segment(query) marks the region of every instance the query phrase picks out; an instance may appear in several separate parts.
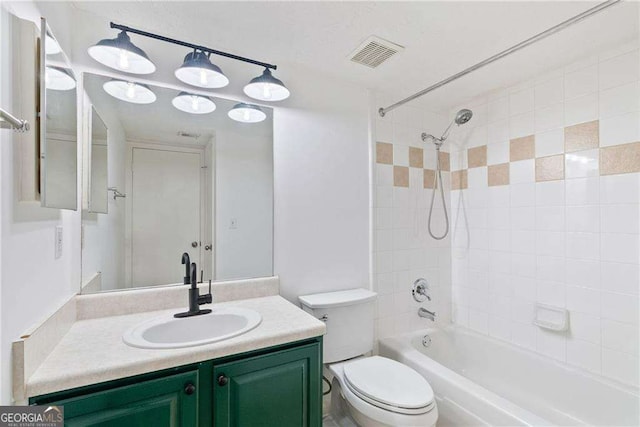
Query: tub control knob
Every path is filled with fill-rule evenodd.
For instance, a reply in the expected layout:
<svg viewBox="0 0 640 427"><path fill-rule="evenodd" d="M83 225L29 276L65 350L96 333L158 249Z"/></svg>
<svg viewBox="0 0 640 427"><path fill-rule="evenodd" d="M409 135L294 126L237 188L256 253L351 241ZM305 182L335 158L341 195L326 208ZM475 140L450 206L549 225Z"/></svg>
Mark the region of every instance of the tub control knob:
<svg viewBox="0 0 640 427"><path fill-rule="evenodd" d="M228 382L228 377L227 377L223 374L221 374L217 379L218 385L223 386L225 386Z"/></svg>

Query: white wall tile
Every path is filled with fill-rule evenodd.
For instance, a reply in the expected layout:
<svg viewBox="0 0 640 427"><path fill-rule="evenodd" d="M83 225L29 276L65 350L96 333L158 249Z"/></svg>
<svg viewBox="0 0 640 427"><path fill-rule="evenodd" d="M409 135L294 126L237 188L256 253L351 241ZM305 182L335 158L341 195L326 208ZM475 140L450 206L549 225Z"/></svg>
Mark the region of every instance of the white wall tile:
<svg viewBox="0 0 640 427"><path fill-rule="evenodd" d="M600 146L603 147L623 144L636 142L640 140L640 112L633 112L611 117L600 120L599 128L600 130Z"/></svg>
<svg viewBox="0 0 640 427"><path fill-rule="evenodd" d="M572 232L568 232L566 235L566 250L565 254L567 258L581 259L586 260L599 260L600 256L600 241L598 233Z"/></svg>
<svg viewBox="0 0 640 427"><path fill-rule="evenodd" d="M602 317L608 319L628 323L637 324L639 320L638 317L640 313L639 310L639 300L637 296L607 292L602 292Z"/></svg>
<svg viewBox="0 0 640 427"><path fill-rule="evenodd" d="M567 340L567 362L572 365L576 366L595 373L600 373L601 369L601 359L600 346L585 341L577 340Z"/></svg>
<svg viewBox="0 0 640 427"><path fill-rule="evenodd" d="M479 188L477 187L483 188L488 186L488 170L486 166L484 167L480 167L472 168L468 169L468 184L469 188Z"/></svg>
<svg viewBox="0 0 640 427"><path fill-rule="evenodd" d="M564 280L565 274L565 259L560 257L541 256L537 256L537 261L536 278L542 280L547 281L560 282Z"/></svg>
<svg viewBox="0 0 640 427"><path fill-rule="evenodd" d="M566 237L564 232L548 231L536 231L536 254L541 255L563 257L565 256L565 243Z"/></svg>
<svg viewBox="0 0 640 427"><path fill-rule="evenodd" d="M535 207L513 207L510 214L511 220L511 228L514 230L535 230Z"/></svg>
<svg viewBox="0 0 640 427"><path fill-rule="evenodd" d="M528 277L515 277L513 281L513 297L521 300L532 301L536 301L537 295L537 285L535 279Z"/></svg>
<svg viewBox="0 0 640 427"><path fill-rule="evenodd" d="M604 261L628 263L633 263L637 264L640 261L639 256L639 236L635 234L607 233L601 233L601 259Z"/></svg>
<svg viewBox="0 0 640 427"><path fill-rule="evenodd" d="M487 107L488 117L488 123L491 123L508 118L509 112L509 97L503 97L494 100L488 103Z"/></svg>
<svg viewBox="0 0 640 427"><path fill-rule="evenodd" d="M589 232L596 233L600 231L600 208L596 205L587 205L583 206L566 206L566 219L567 231L574 232ZM569 193L567 190L567 198L569 197Z"/></svg>
<svg viewBox="0 0 640 427"><path fill-rule="evenodd" d="M567 286L566 302L568 310L580 312L596 316L600 316L600 292L597 290L572 286Z"/></svg>
<svg viewBox="0 0 640 427"><path fill-rule="evenodd" d="M484 334L488 334L488 314L486 313L471 309L469 311L469 327L476 331Z"/></svg>
<svg viewBox="0 0 640 427"><path fill-rule="evenodd" d="M638 295L640 292L640 266L637 264L624 264L616 262L601 262L601 286L603 290L628 294Z"/></svg>
<svg viewBox="0 0 640 427"><path fill-rule="evenodd" d="M625 204L623 205L603 205L601 208L601 228L602 232L613 233L640 233L640 212L638 204Z"/></svg>
<svg viewBox="0 0 640 427"><path fill-rule="evenodd" d="M542 157L564 153L564 129L555 129L535 134L535 153L536 157Z"/></svg>
<svg viewBox="0 0 640 427"><path fill-rule="evenodd" d="M519 114L525 113L534 109L534 90L531 88L520 90L520 91L511 93L509 99L509 110L511 117Z"/></svg>
<svg viewBox="0 0 640 427"><path fill-rule="evenodd" d="M604 176L600 177L600 191L601 203L606 204L639 203L640 198L640 174L635 173L633 174L628 174Z"/></svg>
<svg viewBox="0 0 640 427"><path fill-rule="evenodd" d="M601 321L599 317L574 311L570 313L570 328L569 335L571 339L578 339L590 342L596 344L601 344Z"/></svg>
<svg viewBox="0 0 640 427"><path fill-rule="evenodd" d="M536 206L563 206L565 203L565 190L563 181L553 181L551 182L540 182L536 183Z"/></svg>
<svg viewBox="0 0 640 427"><path fill-rule="evenodd" d="M507 120L502 120L490 123L489 123L487 127L487 143L490 145L499 142L505 142L510 139L509 124Z"/></svg>
<svg viewBox="0 0 640 427"><path fill-rule="evenodd" d="M565 154L565 175L566 179L591 177L599 175L599 151L597 148L592 150L587 150L569 153Z"/></svg>
<svg viewBox="0 0 640 427"><path fill-rule="evenodd" d="M632 354L638 356L640 344L639 337L640 331L637 324L623 323L606 319L602 319L602 345L610 349Z"/></svg>
<svg viewBox="0 0 640 427"><path fill-rule="evenodd" d="M511 325L511 338L513 343L519 346L534 350L536 349L536 334L537 328L532 325L518 322L513 322Z"/></svg>
<svg viewBox="0 0 640 427"><path fill-rule="evenodd" d="M639 385L640 367L640 361L635 356L603 348L602 353L602 373L619 381L637 386Z"/></svg>
<svg viewBox="0 0 640 427"><path fill-rule="evenodd" d="M599 107L600 115L600 119L604 118L619 115L626 113L637 111L640 109L640 82L635 82L619 86L600 92L600 103Z"/></svg>
<svg viewBox="0 0 640 427"><path fill-rule="evenodd" d="M511 117L509 121L509 134L511 139L525 136L533 134L535 129L534 124L534 111L529 112L517 115Z"/></svg>
<svg viewBox="0 0 640 427"><path fill-rule="evenodd" d="M569 285L598 289L600 288L600 265L599 261L568 258L565 260L566 264L565 282Z"/></svg>
<svg viewBox="0 0 640 427"><path fill-rule="evenodd" d="M516 253L527 254L536 254L536 231L521 231L511 230L511 248L512 252Z"/></svg>
<svg viewBox="0 0 640 427"><path fill-rule="evenodd" d="M564 206L542 206L536 208L536 230L553 231L565 231L565 210Z"/></svg>
<svg viewBox="0 0 640 427"><path fill-rule="evenodd" d="M598 119L598 93L592 93L564 101L564 122L565 126L569 126L581 123L592 121Z"/></svg>
<svg viewBox="0 0 640 427"><path fill-rule="evenodd" d="M510 198L512 207L520 207L535 206L536 202L536 184L533 182L522 183L518 184L511 181L510 190Z"/></svg>
<svg viewBox="0 0 640 427"><path fill-rule="evenodd" d="M537 334L537 351L547 356L563 362L566 360L566 339L564 334L549 331L541 329L538 329Z"/></svg>
<svg viewBox="0 0 640 427"><path fill-rule="evenodd" d="M553 129L562 128L564 123L564 106L561 102L544 108L536 109L534 118L535 124L535 133L542 132Z"/></svg>
<svg viewBox="0 0 640 427"><path fill-rule="evenodd" d="M489 335L495 338L501 339L507 341L511 340L511 324L510 320L502 317L494 316L489 316Z"/></svg>
<svg viewBox="0 0 640 427"><path fill-rule="evenodd" d="M487 147L487 164L490 165L500 164L509 162L510 150L509 152L510 145L508 141L503 142L490 143Z"/></svg>
<svg viewBox="0 0 640 427"><path fill-rule="evenodd" d="M638 50L637 50L609 59L600 63L599 68L599 84L600 90L602 90L639 80L640 73L640 60Z"/></svg>
<svg viewBox="0 0 640 427"><path fill-rule="evenodd" d="M522 277L531 278L535 277L536 273L536 258L533 254L511 253L511 270L513 275L517 277Z"/></svg>
<svg viewBox="0 0 640 427"><path fill-rule="evenodd" d="M510 163L510 183L514 184L531 182L535 182L535 160L531 159L532 160L527 160L515 161Z"/></svg>
<svg viewBox="0 0 640 427"><path fill-rule="evenodd" d="M596 205L600 203L600 177L588 177L590 178L571 179L565 181L566 195L566 202L567 206L584 205Z"/></svg>
<svg viewBox="0 0 640 427"><path fill-rule="evenodd" d="M564 87L564 95L567 100L598 91L598 65L596 64L591 66L576 70L565 74Z"/></svg>
<svg viewBox="0 0 640 427"><path fill-rule="evenodd" d="M562 102L564 97L563 79L562 77L558 77L535 86L534 90L535 108L538 109Z"/></svg>

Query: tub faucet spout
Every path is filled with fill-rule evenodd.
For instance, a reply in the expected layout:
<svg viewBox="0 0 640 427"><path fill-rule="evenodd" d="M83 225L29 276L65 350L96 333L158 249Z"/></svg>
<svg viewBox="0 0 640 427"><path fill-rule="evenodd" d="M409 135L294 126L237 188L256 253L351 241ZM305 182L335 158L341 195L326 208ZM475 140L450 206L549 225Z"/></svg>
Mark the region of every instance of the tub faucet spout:
<svg viewBox="0 0 640 427"><path fill-rule="evenodd" d="M424 308L420 307L418 311L418 315L421 317L429 319L433 321L435 321L436 313L428 310Z"/></svg>

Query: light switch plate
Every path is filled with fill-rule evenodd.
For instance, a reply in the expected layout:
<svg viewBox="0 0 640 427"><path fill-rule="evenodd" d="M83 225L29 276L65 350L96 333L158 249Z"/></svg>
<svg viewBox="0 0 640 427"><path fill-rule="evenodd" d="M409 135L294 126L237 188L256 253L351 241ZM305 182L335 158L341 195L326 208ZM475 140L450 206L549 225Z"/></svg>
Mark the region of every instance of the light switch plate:
<svg viewBox="0 0 640 427"><path fill-rule="evenodd" d="M63 251L63 227L61 226L56 226L55 233L55 259L59 259L62 255Z"/></svg>

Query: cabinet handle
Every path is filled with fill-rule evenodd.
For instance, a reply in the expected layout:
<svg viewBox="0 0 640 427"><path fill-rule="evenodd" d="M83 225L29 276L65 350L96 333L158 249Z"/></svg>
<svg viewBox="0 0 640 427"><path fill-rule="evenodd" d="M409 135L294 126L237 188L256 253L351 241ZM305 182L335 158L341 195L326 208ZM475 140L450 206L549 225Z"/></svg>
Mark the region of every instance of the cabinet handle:
<svg viewBox="0 0 640 427"><path fill-rule="evenodd" d="M217 379L218 384L221 386L225 386L228 382L228 377L227 377L223 374L221 374Z"/></svg>
<svg viewBox="0 0 640 427"><path fill-rule="evenodd" d="M194 384L190 383L188 383L185 387L184 391L186 395L191 395L195 392L196 388Z"/></svg>

